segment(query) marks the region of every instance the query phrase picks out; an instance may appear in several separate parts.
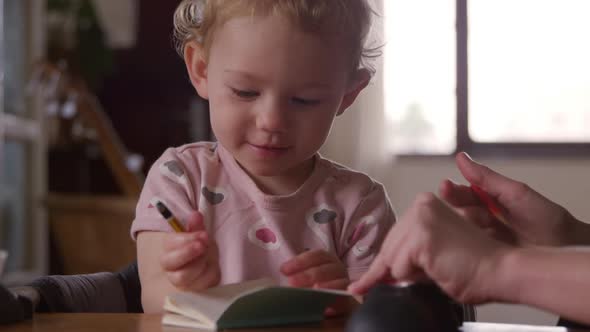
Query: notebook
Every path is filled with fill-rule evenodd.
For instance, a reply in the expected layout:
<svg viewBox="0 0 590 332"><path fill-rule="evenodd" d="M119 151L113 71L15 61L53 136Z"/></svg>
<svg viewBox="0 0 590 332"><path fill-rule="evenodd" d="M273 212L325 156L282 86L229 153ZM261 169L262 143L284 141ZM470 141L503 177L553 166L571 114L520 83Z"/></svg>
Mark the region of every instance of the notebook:
<svg viewBox="0 0 590 332"><path fill-rule="evenodd" d="M167 325L211 330L260 327L319 322L324 318L324 310L332 303L340 298L353 297L345 291L287 287L281 286L271 279L261 279L252 281L215 287L199 293L182 292L173 294L166 297L164 305L165 313L162 320L163 325Z"/></svg>
<svg viewBox="0 0 590 332"><path fill-rule="evenodd" d="M552 326L542 326L530 325L510 324L492 323L476 322L464 322L460 330L463 332L569 332L575 332L564 327Z"/></svg>

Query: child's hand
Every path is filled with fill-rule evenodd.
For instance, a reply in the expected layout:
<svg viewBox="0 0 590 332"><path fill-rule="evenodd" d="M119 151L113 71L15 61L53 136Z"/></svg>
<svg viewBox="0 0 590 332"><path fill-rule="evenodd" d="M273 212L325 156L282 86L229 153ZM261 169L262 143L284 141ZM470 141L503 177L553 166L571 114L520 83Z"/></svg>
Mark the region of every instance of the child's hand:
<svg viewBox="0 0 590 332"><path fill-rule="evenodd" d="M217 248L214 242L210 240L204 228L202 216L198 213L195 213L189 217L186 233L173 233L167 234L164 240L165 253L161 256L160 263L162 268L167 274L168 279L172 285L181 290L196 291L200 291L215 286L219 283L221 274L219 269Z"/></svg>
<svg viewBox="0 0 590 332"><path fill-rule="evenodd" d="M350 282L346 268L342 262L335 256L323 250L311 250L298 255L281 266L281 272L288 277L289 284L294 287L306 287L336 289L346 289ZM352 302L347 298L335 302L332 306L328 307L325 313L326 316L335 316L352 311Z"/></svg>
<svg viewBox="0 0 590 332"><path fill-rule="evenodd" d="M293 258L285 263L281 267L281 272L288 277L289 284L294 287L307 287L337 289L346 289L350 281L347 272L346 268L342 262L335 256L323 250L309 250Z"/></svg>

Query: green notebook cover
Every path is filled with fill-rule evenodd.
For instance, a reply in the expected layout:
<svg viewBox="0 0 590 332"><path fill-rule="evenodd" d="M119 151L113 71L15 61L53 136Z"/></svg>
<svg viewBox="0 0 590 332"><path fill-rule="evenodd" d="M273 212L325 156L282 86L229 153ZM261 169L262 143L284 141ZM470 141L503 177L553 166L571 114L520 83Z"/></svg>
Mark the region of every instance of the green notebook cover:
<svg viewBox="0 0 590 332"><path fill-rule="evenodd" d="M263 279L238 284L234 284L213 288L201 293L185 293L173 294L166 299L164 309L171 313L164 316L163 323L167 325L202 328L207 330L261 327L318 322L324 318L323 313L328 306L339 298L352 296L344 291L340 291L285 287L277 286L273 280Z"/></svg>

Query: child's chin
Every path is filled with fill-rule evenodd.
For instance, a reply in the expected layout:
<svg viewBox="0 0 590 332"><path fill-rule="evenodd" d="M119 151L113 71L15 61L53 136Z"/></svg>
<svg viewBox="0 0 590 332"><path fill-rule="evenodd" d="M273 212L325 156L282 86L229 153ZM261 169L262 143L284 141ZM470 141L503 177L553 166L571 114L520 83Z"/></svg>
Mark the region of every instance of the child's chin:
<svg viewBox="0 0 590 332"><path fill-rule="evenodd" d="M254 176L264 177L268 177L279 176L284 174L284 167L278 164L271 161L257 161L253 163L252 162L248 163L241 163L242 167L246 169L248 173Z"/></svg>
<svg viewBox="0 0 590 332"><path fill-rule="evenodd" d="M278 169L271 169L257 168L259 169L254 169L250 170L250 173L255 176L262 177L272 177L281 175L282 174L276 170Z"/></svg>

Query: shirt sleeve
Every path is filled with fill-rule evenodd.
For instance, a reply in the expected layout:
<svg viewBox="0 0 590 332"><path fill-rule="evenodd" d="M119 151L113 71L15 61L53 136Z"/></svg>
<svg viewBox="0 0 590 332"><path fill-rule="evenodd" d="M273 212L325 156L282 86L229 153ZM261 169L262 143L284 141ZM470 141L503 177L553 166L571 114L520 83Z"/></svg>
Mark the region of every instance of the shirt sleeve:
<svg viewBox="0 0 590 332"><path fill-rule="evenodd" d="M161 201L182 224L190 213L197 210L198 197L196 197L195 189L198 185L198 165L187 165L197 159L186 159L174 148L169 148L164 153L153 165L149 171L136 208L136 214L131 229L131 236L135 240L138 233L142 231L149 231L172 232L172 228L160 214L155 206L157 201Z"/></svg>
<svg viewBox="0 0 590 332"><path fill-rule="evenodd" d="M352 281L359 279L362 274L366 272L379 251L382 244L389 230L395 221L395 215L388 197L382 185L378 183L374 183L366 195L363 195L360 202L343 228L340 240L340 257L347 267L349 276Z"/></svg>

